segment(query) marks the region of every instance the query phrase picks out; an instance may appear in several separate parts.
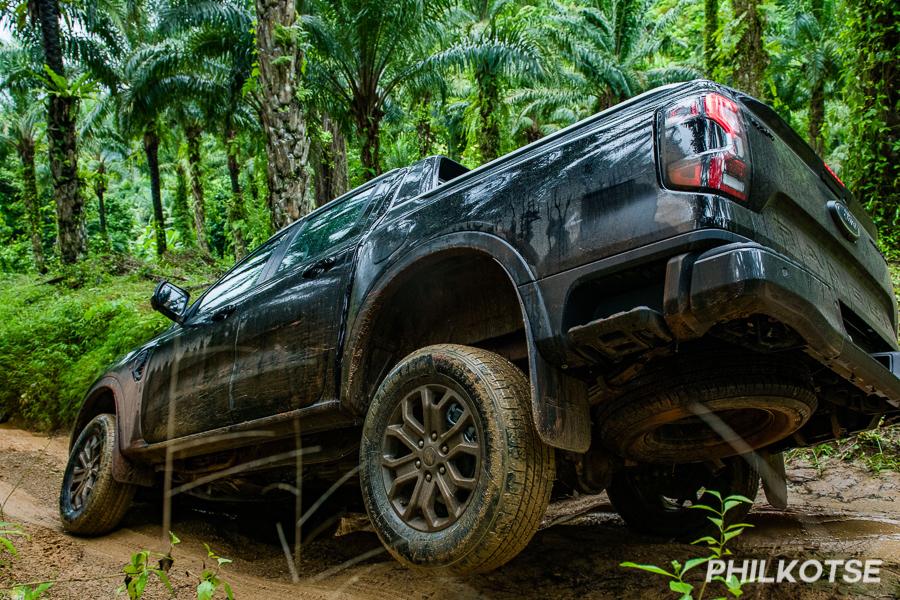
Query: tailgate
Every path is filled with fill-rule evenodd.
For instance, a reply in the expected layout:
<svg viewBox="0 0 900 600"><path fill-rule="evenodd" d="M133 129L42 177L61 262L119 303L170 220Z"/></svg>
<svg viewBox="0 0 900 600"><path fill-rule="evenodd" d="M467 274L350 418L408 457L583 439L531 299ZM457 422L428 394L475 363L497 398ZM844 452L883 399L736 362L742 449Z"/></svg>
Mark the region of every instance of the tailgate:
<svg viewBox="0 0 900 600"><path fill-rule="evenodd" d="M751 228L769 239L760 241L793 258L814 272L837 292L845 328L855 344L869 353L897 349L897 306L887 265L875 242L875 228L861 207L833 177L808 145L772 110L755 99L738 96L748 112L752 168L751 203L759 211Z"/></svg>

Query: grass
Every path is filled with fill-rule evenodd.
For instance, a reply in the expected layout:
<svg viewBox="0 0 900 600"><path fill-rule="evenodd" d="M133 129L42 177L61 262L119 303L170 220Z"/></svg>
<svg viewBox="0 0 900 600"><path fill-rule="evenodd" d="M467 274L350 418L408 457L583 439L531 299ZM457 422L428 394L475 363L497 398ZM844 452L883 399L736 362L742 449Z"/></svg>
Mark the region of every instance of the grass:
<svg viewBox="0 0 900 600"><path fill-rule="evenodd" d="M153 265L128 258L96 257L67 270L44 276L13 274L0 275L0 417L14 417L26 427L47 430L67 425L73 419L89 386L116 359L163 330L170 323L149 308L149 298L160 276L172 277L178 285L200 288L214 280L219 267L188 256L175 258Z"/></svg>
<svg viewBox="0 0 900 600"><path fill-rule="evenodd" d="M792 450L787 453L788 459L800 459L809 462L821 473L831 464L838 462L853 462L864 466L871 472L876 474L886 471L900 472L900 427L895 426L885 427L879 426L846 439L827 443L812 447Z"/></svg>

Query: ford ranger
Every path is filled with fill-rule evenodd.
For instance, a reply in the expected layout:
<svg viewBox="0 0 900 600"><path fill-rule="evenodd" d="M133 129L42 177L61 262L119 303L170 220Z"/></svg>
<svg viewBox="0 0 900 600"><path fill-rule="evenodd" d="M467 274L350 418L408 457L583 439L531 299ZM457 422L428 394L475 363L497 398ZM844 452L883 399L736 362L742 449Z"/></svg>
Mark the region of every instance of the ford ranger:
<svg viewBox="0 0 900 600"><path fill-rule="evenodd" d="M159 486L168 495L273 499L287 490L323 490L335 483L358 484L373 527L392 554L404 564L461 574L491 570L513 558L536 532L553 490L606 491L628 526L667 536L686 535L704 524L702 511L689 510L709 489L755 497L762 473L769 502L785 505L782 451L847 436L900 418L900 355L897 343L897 305L873 224L841 181L783 120L760 101L706 80L657 88L473 170L437 156L382 175L282 229L191 303L187 292L168 282L159 283L151 304L174 322L171 328L121 359L89 389L75 426L60 499L61 522L73 534L102 534L118 525L138 488Z"/></svg>

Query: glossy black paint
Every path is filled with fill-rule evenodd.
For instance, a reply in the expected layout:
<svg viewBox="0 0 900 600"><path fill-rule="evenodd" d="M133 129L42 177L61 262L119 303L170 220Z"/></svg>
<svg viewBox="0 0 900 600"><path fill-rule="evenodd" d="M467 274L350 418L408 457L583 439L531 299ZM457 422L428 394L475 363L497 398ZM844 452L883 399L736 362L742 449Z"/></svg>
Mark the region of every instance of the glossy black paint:
<svg viewBox="0 0 900 600"><path fill-rule="evenodd" d="M411 349L384 329L385 319L407 318L441 331L438 341L516 346L508 355L530 371L534 422L545 443L581 453L591 444L587 386L603 366L570 339L569 329L642 304L663 312L676 340L696 339L724 319L741 319L758 312L785 319L803 335L805 306L819 307L822 317L806 340L808 354L849 382L868 372L860 389L895 403L900 399L894 380L873 369L869 352L896 350L896 306L886 265L873 243L871 222L856 202L830 180L821 162L766 106L706 80L655 89L470 172L444 158L435 156L367 183L368 200L357 231L322 252L280 271L278 267L294 237L338 200L277 234L266 264L255 284L216 311L199 312L203 297L189 309L183 321L141 349L151 354L139 382L132 377L133 352L91 390L85 411L109 388L119 411L123 452L135 461L158 462L162 450L181 439L193 441L196 454L224 445L202 446L206 432L235 434L234 445L258 442L259 436L289 434L286 422L319 423L315 427L354 425L361 419L382 373ZM743 103L753 166L749 200L742 204L717 195L664 189L658 177L656 115L659 108L685 97L714 91ZM443 307L447 315L428 315L429 305L449 296L427 275L469 260L478 268L469 277L496 285L497 296L513 297L521 310L495 332L460 306ZM816 284L787 286L800 301L780 302L775 285L753 285L771 277L770 255ZM863 228L858 241L848 240L829 213L828 201L843 201ZM762 248L759 253L741 251L713 269L698 271L696 257L737 243ZM876 349L860 350L845 328L847 322L864 324ZM730 293L699 293L721 283ZM390 314L403 306L409 315ZM728 303L737 297L741 310Z"/></svg>

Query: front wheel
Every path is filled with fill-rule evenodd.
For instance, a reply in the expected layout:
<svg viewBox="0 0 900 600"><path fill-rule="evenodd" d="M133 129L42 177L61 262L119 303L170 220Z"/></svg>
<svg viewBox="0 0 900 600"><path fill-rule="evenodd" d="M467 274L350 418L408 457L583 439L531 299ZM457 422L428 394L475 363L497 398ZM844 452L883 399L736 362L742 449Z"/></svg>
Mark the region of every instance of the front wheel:
<svg viewBox="0 0 900 600"><path fill-rule="evenodd" d="M112 461L117 442L116 431L116 417L111 414L101 414L91 420L81 432L72 448L64 475L60 497L60 515L63 527L68 532L81 535L97 535L105 533L116 527L128 509L135 492L135 485L117 482L112 476Z"/></svg>
<svg viewBox="0 0 900 600"><path fill-rule="evenodd" d="M379 388L366 416L360 453L360 480L367 512L381 540L394 557L410 567L428 567L457 575L496 569L517 555L534 535L546 509L555 474L553 451L540 440L531 420L530 387L523 373L502 357L480 349L450 344L429 346L408 356L390 372Z"/></svg>
<svg viewBox="0 0 900 600"><path fill-rule="evenodd" d="M674 465L649 465L626 469L615 473L607 492L613 506L631 529L637 532L669 538L695 537L706 533L711 525L709 512L690 507L699 503L718 508L718 501L707 490L717 491L724 498L730 495L742 495L753 501L757 495L760 477L742 456L726 459L717 467L707 463L693 463ZM745 517L751 508L749 504L741 503L727 513L728 524L739 522Z"/></svg>

